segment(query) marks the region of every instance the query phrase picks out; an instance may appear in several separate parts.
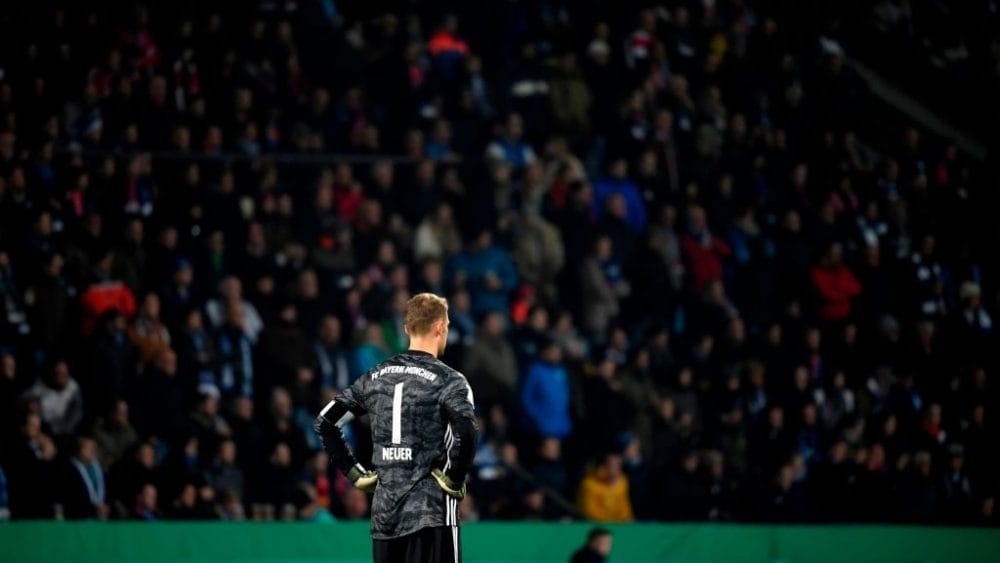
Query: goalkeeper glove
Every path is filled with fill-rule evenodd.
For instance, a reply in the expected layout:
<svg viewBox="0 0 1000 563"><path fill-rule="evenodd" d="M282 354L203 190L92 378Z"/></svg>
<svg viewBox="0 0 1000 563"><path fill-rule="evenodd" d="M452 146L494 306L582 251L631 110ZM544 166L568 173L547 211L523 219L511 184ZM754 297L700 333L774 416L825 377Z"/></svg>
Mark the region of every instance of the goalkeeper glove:
<svg viewBox="0 0 1000 563"><path fill-rule="evenodd" d="M454 483L441 469L435 468L430 471L432 476L443 491L450 496L457 499L461 499L465 497L466 493L466 485L464 481L461 483Z"/></svg>
<svg viewBox="0 0 1000 563"><path fill-rule="evenodd" d="M367 493L373 493L378 485L378 476L375 471L365 470L359 463L348 471L346 475L355 487Z"/></svg>

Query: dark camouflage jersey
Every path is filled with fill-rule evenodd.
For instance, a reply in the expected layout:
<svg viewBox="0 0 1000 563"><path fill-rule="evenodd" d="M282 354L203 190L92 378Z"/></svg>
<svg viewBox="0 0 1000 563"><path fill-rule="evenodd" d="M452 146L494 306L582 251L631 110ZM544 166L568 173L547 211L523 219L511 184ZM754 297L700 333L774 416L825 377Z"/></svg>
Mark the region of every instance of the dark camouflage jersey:
<svg viewBox="0 0 1000 563"><path fill-rule="evenodd" d="M370 467L378 473L379 481L372 503L372 538L389 539L409 534L426 527L458 525L457 501L444 493L429 473L434 467L448 470L459 439L451 430L451 423L464 419L471 423L474 419L472 391L463 375L427 353L407 351L379 364L361 377L338 398L355 414L368 413L372 432L373 452Z"/></svg>

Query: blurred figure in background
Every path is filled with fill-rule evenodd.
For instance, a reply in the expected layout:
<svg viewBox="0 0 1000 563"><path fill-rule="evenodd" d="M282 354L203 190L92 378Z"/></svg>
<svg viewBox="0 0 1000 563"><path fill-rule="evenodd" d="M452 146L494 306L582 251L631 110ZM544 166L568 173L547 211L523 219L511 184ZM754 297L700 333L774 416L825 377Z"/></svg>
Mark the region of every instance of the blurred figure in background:
<svg viewBox="0 0 1000 563"><path fill-rule="evenodd" d="M586 544L575 552L573 554L570 559L570 563L604 563L610 556L612 548L612 535L610 531L604 528L593 528L588 534Z"/></svg>

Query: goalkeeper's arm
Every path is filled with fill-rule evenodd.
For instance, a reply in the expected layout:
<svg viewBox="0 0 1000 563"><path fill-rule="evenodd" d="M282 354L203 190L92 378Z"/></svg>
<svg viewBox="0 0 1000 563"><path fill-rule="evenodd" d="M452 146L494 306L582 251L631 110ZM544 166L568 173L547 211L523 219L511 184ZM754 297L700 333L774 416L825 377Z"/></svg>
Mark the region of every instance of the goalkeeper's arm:
<svg viewBox="0 0 1000 563"><path fill-rule="evenodd" d="M475 423L474 407L472 390L463 376L459 375L451 379L441 397L441 404L451 431L451 438L455 443L449 445L448 463L442 468L435 468L432 472L432 476L446 493L455 498L462 498L465 494L465 480L473 459L477 443L477 431Z"/></svg>
<svg viewBox="0 0 1000 563"><path fill-rule="evenodd" d="M327 405L315 419L314 426L333 465L349 478L357 487L367 491L374 489L377 478L373 472L367 470L359 463L349 445L344 438L341 427L352 419L356 415L363 414L364 410L359 404L345 395L340 395Z"/></svg>
<svg viewBox="0 0 1000 563"><path fill-rule="evenodd" d="M477 442L477 433L474 420L466 417L460 417L451 420L450 424L457 443L457 450L452 453L449 466L444 473L454 484L462 484L465 480L475 454Z"/></svg>

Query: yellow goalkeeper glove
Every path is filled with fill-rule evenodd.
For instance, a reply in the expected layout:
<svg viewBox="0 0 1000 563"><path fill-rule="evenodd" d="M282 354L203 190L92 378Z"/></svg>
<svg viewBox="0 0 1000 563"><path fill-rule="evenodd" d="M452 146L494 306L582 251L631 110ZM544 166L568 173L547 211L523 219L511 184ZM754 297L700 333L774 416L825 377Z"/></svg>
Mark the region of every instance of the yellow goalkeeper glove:
<svg viewBox="0 0 1000 563"><path fill-rule="evenodd" d="M436 480L438 485L445 493L454 498L461 499L465 497L466 493L466 486L465 482L458 484L454 483L441 469L435 468L431 470L432 477Z"/></svg>
<svg viewBox="0 0 1000 563"><path fill-rule="evenodd" d="M359 463L348 471L346 475L355 487L367 493L373 493L378 485L378 476L375 471L365 470Z"/></svg>

